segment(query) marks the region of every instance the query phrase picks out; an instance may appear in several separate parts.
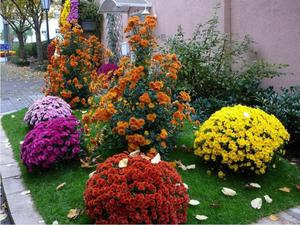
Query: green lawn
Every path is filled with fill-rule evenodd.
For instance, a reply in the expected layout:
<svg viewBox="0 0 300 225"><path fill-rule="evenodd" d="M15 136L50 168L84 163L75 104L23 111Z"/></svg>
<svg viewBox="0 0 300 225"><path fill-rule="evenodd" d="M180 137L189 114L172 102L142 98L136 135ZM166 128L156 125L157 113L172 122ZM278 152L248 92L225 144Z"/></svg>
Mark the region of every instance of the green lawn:
<svg viewBox="0 0 300 225"><path fill-rule="evenodd" d="M182 176L183 180L189 187L190 198L199 200L201 205L195 206L190 206L188 213L188 223L199 223L194 217L198 214L209 216L205 223L215 224L222 223L247 223L254 222L260 218L300 204L300 192L297 192L295 185L300 183L300 170L283 159L278 160L276 169L260 177L245 177L238 175L230 175L224 180L219 179L216 175L207 175L207 170L206 166L201 164L199 159L195 158L192 153L177 151L171 154L170 159L180 159L185 164L196 164L196 170L183 171L178 169ZM79 163L74 161L56 167L48 170L44 170L37 173L27 173L26 169L20 161L19 144L24 138L28 130L27 126L23 123L23 116L27 110L23 110L13 113L16 117L12 118L10 114L3 116L2 123L13 149L15 157L20 164L25 184L31 193L37 208L47 224L51 224L56 219L60 224L75 223L92 223L85 215L79 216L76 220L70 221L67 217L68 211L72 208L84 208L83 199L83 193L88 175L92 170L81 169ZM262 197L266 194L270 195L273 200L272 204L263 203L261 210L252 209L249 202L256 197ZM184 144L188 147L192 146L193 136L191 128L187 128L185 133L182 134L179 139L180 145ZM226 197L221 192L221 187L228 187L233 189L237 192L237 196L233 197ZM258 182L263 187L260 189L248 189L244 187L247 182ZM291 188L291 193L284 193L277 190L285 186ZM64 182L68 183L63 189L56 191L56 186ZM75 114L79 116L80 112Z"/></svg>

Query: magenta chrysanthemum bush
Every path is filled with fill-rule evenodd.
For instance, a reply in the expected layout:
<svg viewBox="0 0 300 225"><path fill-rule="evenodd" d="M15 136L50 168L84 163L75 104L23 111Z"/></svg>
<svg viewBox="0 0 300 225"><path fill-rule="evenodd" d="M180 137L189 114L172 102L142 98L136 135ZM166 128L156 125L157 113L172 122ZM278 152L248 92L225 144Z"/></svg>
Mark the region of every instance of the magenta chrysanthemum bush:
<svg viewBox="0 0 300 225"><path fill-rule="evenodd" d="M78 20L79 16L79 0L70 0L70 10L69 14L67 18L68 22L70 22L70 23L75 20Z"/></svg>
<svg viewBox="0 0 300 225"><path fill-rule="evenodd" d="M52 96L46 96L34 102L29 108L25 115L24 120L28 125L33 127L40 123L41 122L51 120L60 117L67 117L71 115L72 111L70 105L67 103L62 99L58 97Z"/></svg>
<svg viewBox="0 0 300 225"><path fill-rule="evenodd" d="M72 159L76 157L80 151L80 140L81 132L80 123L75 116L70 116L65 118L63 117L58 118L44 122L39 124L32 130L26 135L24 142L21 147L21 158L24 163L29 170L30 171L37 167L47 168L56 163L61 161L68 160Z"/></svg>

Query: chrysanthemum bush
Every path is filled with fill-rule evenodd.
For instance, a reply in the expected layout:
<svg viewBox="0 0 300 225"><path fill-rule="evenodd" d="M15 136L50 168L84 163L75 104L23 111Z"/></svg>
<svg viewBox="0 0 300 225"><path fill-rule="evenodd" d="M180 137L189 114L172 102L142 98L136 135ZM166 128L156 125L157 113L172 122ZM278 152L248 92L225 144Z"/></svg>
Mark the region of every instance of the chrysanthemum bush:
<svg viewBox="0 0 300 225"><path fill-rule="evenodd" d="M67 117L71 115L72 111L69 104L68 104L62 99L58 97L54 96L47 96L42 98L35 101L28 109L24 117L24 122L25 122L31 127L33 127L42 122L45 121L51 120L60 117Z"/></svg>
<svg viewBox="0 0 300 225"><path fill-rule="evenodd" d="M92 110L83 117L85 124L85 131L89 133L92 125L106 123L105 128L111 130L113 135L119 138L119 143L125 143L122 150L134 151L139 149L144 152L160 152L163 156L174 147L174 138L182 125L184 120L190 120L190 113L194 109L187 103L191 100L189 94L185 92L175 93L177 73L181 66L175 54L165 54L153 53L156 46L155 38L153 35L153 31L156 25L156 18L148 15L143 23L136 16L130 18L125 31L129 33L128 37L131 49L134 56L134 61L127 57L121 58L118 69L114 72L114 76L109 84L107 93L101 97L100 102L93 105ZM99 143L98 137L92 137L92 143Z"/></svg>
<svg viewBox="0 0 300 225"><path fill-rule="evenodd" d="M289 134L281 123L274 115L270 115L259 109L239 105L232 107L225 107L213 114L199 129L196 133L196 138L194 144L196 155L200 156L211 165L216 166L220 169L219 175L223 177L225 169L229 169L238 172L250 174L254 173L259 175L266 173L268 166L270 165L275 154L281 152L285 143L289 140Z"/></svg>
<svg viewBox="0 0 300 225"><path fill-rule="evenodd" d="M161 161L157 164L153 164L148 160L139 155L131 157L126 154L122 153L109 158L103 163L98 164L97 169L91 178L88 180L84 196L87 214L98 224L165 224L172 223L170 224L186 223L187 217L187 211L189 198L180 176L174 168L167 162ZM121 169L119 164L121 160L128 160L127 165Z"/></svg>
<svg viewBox="0 0 300 225"><path fill-rule="evenodd" d="M96 36L84 37L82 28L75 22L69 23L67 21L61 29L63 40L55 39L52 43L56 48L56 53L52 58L48 67L48 71L45 78L46 85L45 92L46 95L51 95L58 96L62 98L71 105L72 108L83 107L87 106L88 98L94 94L98 88L94 85L98 83L99 76L97 74L97 69L101 64L102 59L108 56L109 52L105 49Z"/></svg>
<svg viewBox="0 0 300 225"><path fill-rule="evenodd" d="M58 118L44 122L39 124L32 130L27 134L21 148L21 158L24 163L30 172L35 168L47 168L56 163L59 162L72 159L76 157L80 151L80 139L81 133L80 122L74 116L70 116L65 118L63 117Z"/></svg>

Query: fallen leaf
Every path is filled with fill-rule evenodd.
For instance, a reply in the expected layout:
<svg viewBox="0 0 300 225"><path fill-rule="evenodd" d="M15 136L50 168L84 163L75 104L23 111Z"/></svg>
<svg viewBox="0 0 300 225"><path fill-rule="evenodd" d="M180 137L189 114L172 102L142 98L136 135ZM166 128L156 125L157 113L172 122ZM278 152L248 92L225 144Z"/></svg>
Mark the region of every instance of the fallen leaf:
<svg viewBox="0 0 300 225"><path fill-rule="evenodd" d="M188 185L184 183L183 184L186 189L189 189Z"/></svg>
<svg viewBox="0 0 300 225"><path fill-rule="evenodd" d="M94 171L89 174L89 178L91 178L94 174L96 171L97 170Z"/></svg>
<svg viewBox="0 0 300 225"><path fill-rule="evenodd" d="M66 182L64 182L60 184L56 187L56 191L62 189L66 184Z"/></svg>
<svg viewBox="0 0 300 225"><path fill-rule="evenodd" d="M196 165L194 164L193 164L186 166L187 171L188 170L191 169L195 169L196 167Z"/></svg>
<svg viewBox="0 0 300 225"><path fill-rule="evenodd" d="M298 192L300 192L300 184L296 184L295 186Z"/></svg>
<svg viewBox="0 0 300 225"><path fill-rule="evenodd" d="M152 159L144 154L142 154L140 156L144 159L149 160Z"/></svg>
<svg viewBox="0 0 300 225"><path fill-rule="evenodd" d="M273 214L272 213L269 217L270 220L274 221L278 221L279 219L279 217Z"/></svg>
<svg viewBox="0 0 300 225"><path fill-rule="evenodd" d="M262 187L257 183L249 183L249 186L255 188L259 189Z"/></svg>
<svg viewBox="0 0 300 225"><path fill-rule="evenodd" d="M189 202L189 204L195 206L200 204L201 203L197 200L195 200L191 199Z"/></svg>
<svg viewBox="0 0 300 225"><path fill-rule="evenodd" d="M76 209L70 209L68 214L67 215L68 218L71 219L76 219L78 216L80 212L80 209L74 208Z"/></svg>
<svg viewBox="0 0 300 225"><path fill-rule="evenodd" d="M135 157L139 155L140 155L140 150L137 150L132 152L128 155L131 157Z"/></svg>
<svg viewBox="0 0 300 225"><path fill-rule="evenodd" d="M93 168L94 166L95 165L90 165L89 162L83 161L85 160L80 159L82 169L83 168Z"/></svg>
<svg viewBox="0 0 300 225"><path fill-rule="evenodd" d="M52 225L59 225L58 221L56 220L54 221L53 221Z"/></svg>
<svg viewBox="0 0 300 225"><path fill-rule="evenodd" d="M204 215L196 215L195 218L200 221L203 221L208 219L208 217Z"/></svg>
<svg viewBox="0 0 300 225"><path fill-rule="evenodd" d="M234 190L229 188L223 187L222 189L222 193L227 196L235 196L236 195L236 191L234 191Z"/></svg>
<svg viewBox="0 0 300 225"><path fill-rule="evenodd" d="M272 198L268 195L264 195L264 198L266 202L270 204L271 202L272 204Z"/></svg>
<svg viewBox="0 0 300 225"><path fill-rule="evenodd" d="M15 115L11 115L11 118L15 118Z"/></svg>
<svg viewBox="0 0 300 225"><path fill-rule="evenodd" d="M30 190L26 190L26 191L21 192L21 195L26 195L30 194Z"/></svg>
<svg viewBox="0 0 300 225"><path fill-rule="evenodd" d="M278 189L280 190L278 191L289 193L291 192L291 189L287 187L283 187Z"/></svg>
<svg viewBox="0 0 300 225"><path fill-rule="evenodd" d="M118 166L119 168L123 168L127 167L128 162L128 158L123 158L125 159L120 160Z"/></svg>
<svg viewBox="0 0 300 225"><path fill-rule="evenodd" d="M25 141L20 141L20 145L22 145L24 142Z"/></svg>
<svg viewBox="0 0 300 225"><path fill-rule="evenodd" d="M2 221L6 219L7 218L7 214L5 213L1 213L0 216L0 221ZM1 222L1 224L2 224L2 223Z"/></svg>
<svg viewBox="0 0 300 225"><path fill-rule="evenodd" d="M80 112L82 112L82 114L84 114L88 112L85 110Z"/></svg>
<svg viewBox="0 0 300 225"><path fill-rule="evenodd" d="M155 157L151 159L151 163L154 164L158 164L161 160L161 158L159 152Z"/></svg>
<svg viewBox="0 0 300 225"><path fill-rule="evenodd" d="M178 164L178 168L180 168L185 171L186 170L187 170L186 166L180 161L174 161Z"/></svg>
<svg viewBox="0 0 300 225"><path fill-rule="evenodd" d="M256 198L252 200L251 203L252 208L256 209L260 209L262 205L262 199L260 198Z"/></svg>

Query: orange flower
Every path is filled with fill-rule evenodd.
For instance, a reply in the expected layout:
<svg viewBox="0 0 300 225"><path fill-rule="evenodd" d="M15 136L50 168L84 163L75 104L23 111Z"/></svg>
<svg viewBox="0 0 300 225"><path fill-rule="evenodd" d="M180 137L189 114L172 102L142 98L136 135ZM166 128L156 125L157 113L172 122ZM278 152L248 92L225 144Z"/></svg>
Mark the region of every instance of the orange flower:
<svg viewBox="0 0 300 225"><path fill-rule="evenodd" d="M163 92L158 92L157 95L157 99L160 105L170 104L169 103L171 102L171 98L166 94Z"/></svg>
<svg viewBox="0 0 300 225"><path fill-rule="evenodd" d="M156 148L152 147L152 149L151 147L147 154L148 157L152 158L156 156L157 155L157 151Z"/></svg>
<svg viewBox="0 0 300 225"><path fill-rule="evenodd" d="M149 83L149 87L153 90L157 91L161 90L161 89L164 85L165 84L161 81L154 81L156 82L151 82Z"/></svg>
<svg viewBox="0 0 300 225"><path fill-rule="evenodd" d="M174 80L176 80L177 79L177 75L173 73L167 73L166 76Z"/></svg>
<svg viewBox="0 0 300 225"><path fill-rule="evenodd" d="M167 147L167 145L165 141L162 141L160 144L163 149L166 149Z"/></svg>
<svg viewBox="0 0 300 225"><path fill-rule="evenodd" d="M176 119L178 119L182 121L184 118L184 114L182 112L178 111L177 111L173 114L173 118Z"/></svg>
<svg viewBox="0 0 300 225"><path fill-rule="evenodd" d="M184 101L190 102L191 100L190 95L186 92L182 91L178 94L180 94L180 98Z"/></svg>
<svg viewBox="0 0 300 225"><path fill-rule="evenodd" d="M151 109L155 107L156 106L152 103L151 103L147 105L149 106L148 107Z"/></svg>
<svg viewBox="0 0 300 225"><path fill-rule="evenodd" d="M61 96L62 96L62 98L66 99L71 98L72 94L72 92L68 90L64 90L60 92Z"/></svg>
<svg viewBox="0 0 300 225"><path fill-rule="evenodd" d="M168 135L168 133L166 129L162 129L160 134L160 138L163 139L167 139Z"/></svg>
<svg viewBox="0 0 300 225"><path fill-rule="evenodd" d="M148 46L149 42L147 40L143 39L140 41L140 45L146 48Z"/></svg>
<svg viewBox="0 0 300 225"><path fill-rule="evenodd" d="M126 129L127 129L129 125L128 122L120 121L117 123L117 125L116 129L119 135L125 135L126 133Z"/></svg>
<svg viewBox="0 0 300 225"><path fill-rule="evenodd" d="M128 135L127 134L126 139L128 143L128 150L130 151L134 151L138 149L139 149L140 146L145 146L146 144L146 140L143 135L138 134L134 134L132 135Z"/></svg>
<svg viewBox="0 0 300 225"><path fill-rule="evenodd" d="M152 121L150 122L154 122L157 116L155 113L151 113L153 114L148 114L147 116L147 120Z"/></svg>
<svg viewBox="0 0 300 225"><path fill-rule="evenodd" d="M151 99L148 93L145 93L139 97L139 101L142 103L146 103L147 104L151 103Z"/></svg>
<svg viewBox="0 0 300 225"><path fill-rule="evenodd" d="M151 58L156 61L162 62L163 58L164 57L160 54L156 54L158 55L155 55Z"/></svg>
<svg viewBox="0 0 300 225"><path fill-rule="evenodd" d="M133 130L138 130L142 128L142 125L143 127L145 123L144 119L138 119L134 117L131 117L129 121L130 128Z"/></svg>

